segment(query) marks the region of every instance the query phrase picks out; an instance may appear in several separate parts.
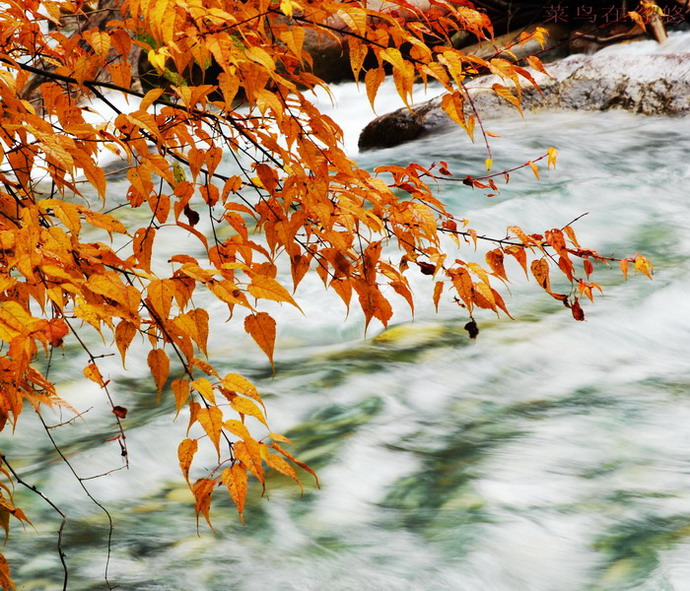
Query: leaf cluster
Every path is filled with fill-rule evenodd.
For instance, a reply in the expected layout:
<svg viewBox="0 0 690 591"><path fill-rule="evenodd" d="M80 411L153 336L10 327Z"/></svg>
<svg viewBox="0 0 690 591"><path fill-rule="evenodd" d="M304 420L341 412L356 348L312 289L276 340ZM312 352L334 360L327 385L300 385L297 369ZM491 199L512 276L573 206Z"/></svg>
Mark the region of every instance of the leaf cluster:
<svg viewBox="0 0 690 591"><path fill-rule="evenodd" d="M189 417L187 436L178 447L180 467L196 499L196 512L208 521L212 492L223 486L242 515L250 474L263 485L268 468L299 482L295 467L312 471L285 448L286 438L269 430L261 397L253 384L235 373L221 375L208 359L209 312L196 304L201 291L222 303L273 363L277 328L267 303L299 307L295 293L310 269L350 307L360 307L367 325L375 319L385 326L393 317L393 293L415 310L409 275L419 272L433 280L433 300L437 308L443 297L464 307L473 324L476 309L509 313L498 287L509 280L503 260L510 256L550 295L564 303L578 321L584 318L579 299L601 289L589 279L595 264L615 260L580 246L571 225L532 235L513 225L502 238L480 236L434 194L437 184L458 179L471 187L497 189L493 176L455 178L445 164L384 166L371 173L358 167L343 151L341 129L312 103L312 90L328 87L312 73L313 59L304 49L307 34L331 36L346 44L354 79L362 79L371 104L387 75L409 108L414 83L436 81L444 87L443 109L472 137L477 129L488 138L462 84L467 77L490 71L505 81L492 89L519 109L521 82L535 83L528 70L502 59L483 60L454 49L448 35L464 29L483 39L493 33L487 17L467 4L435 0L425 13L404 0L391 0L374 9L359 1L312 0L128 0L108 5L114 18L90 27L85 3L71 1L7 0L0 10L0 428L16 425L25 400L35 407L65 405L51 380L35 361L70 339L85 350L84 374L104 392L113 410L116 434L126 463L125 409L115 403L98 359L79 335L91 329L118 349L123 365L134 342L144 346L159 396L173 394L178 412ZM167 83L146 92L135 90L140 72L131 58L138 50ZM482 266L449 252L445 234L452 236L459 250L482 243L491 245ZM201 444L214 449L218 462L212 469L192 465ZM165 267L155 259L161 243L183 242ZM2 501L0 521L7 532L8 515L25 519L8 499ZM652 266L640 255L620 263L648 275ZM567 293L551 291L551 275L558 272L571 286ZM12 586L5 561L0 563L0 588ZM119 196L111 191L110 176L118 174L125 188ZM264 438L254 437L248 426L267 429ZM83 23L70 33L66 21ZM121 215L127 209L140 210L137 216ZM388 245L397 246L399 253L392 259ZM555 149L544 156L554 166ZM536 56L530 65L543 69Z"/></svg>

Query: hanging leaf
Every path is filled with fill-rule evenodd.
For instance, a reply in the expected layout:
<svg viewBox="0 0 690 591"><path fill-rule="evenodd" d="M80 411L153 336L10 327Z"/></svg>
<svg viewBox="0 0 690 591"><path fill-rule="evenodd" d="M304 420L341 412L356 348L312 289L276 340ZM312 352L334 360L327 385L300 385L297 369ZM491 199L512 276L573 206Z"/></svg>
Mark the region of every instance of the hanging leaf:
<svg viewBox="0 0 690 591"><path fill-rule="evenodd" d="M247 491L248 479L247 471L244 466L237 462L230 467L223 470L221 474L221 481L227 488L240 516L242 523L244 523L243 514Z"/></svg>
<svg viewBox="0 0 690 591"><path fill-rule="evenodd" d="M194 456L198 449L198 440L186 438L181 442L178 448L178 455L180 467L184 477L189 485L189 470Z"/></svg>
<svg viewBox="0 0 690 591"><path fill-rule="evenodd" d="M262 312L249 315L245 318L244 324L245 330L254 340L264 352L267 356L273 369L275 369L273 357L276 335L276 322L269 314Z"/></svg>
<svg viewBox="0 0 690 591"><path fill-rule="evenodd" d="M160 396L163 388L169 376L170 362L167 353L162 349L152 349L149 353L147 358L148 364L157 386L158 396Z"/></svg>
<svg viewBox="0 0 690 591"><path fill-rule="evenodd" d="M274 279L265 275L258 275L253 277L249 285L248 290L251 295L257 298L272 300L278 302L286 302L291 304L301 310L288 291L279 283Z"/></svg>
<svg viewBox="0 0 690 591"><path fill-rule="evenodd" d="M197 419L215 447L219 458L220 458L220 439L223 422L223 414L220 408L216 406L211 406L208 408L200 408L197 415Z"/></svg>
<svg viewBox="0 0 690 591"><path fill-rule="evenodd" d="M203 515L209 527L213 530L213 527L210 520L211 496L218 483L216 480L210 479L200 479L196 481L192 487L192 491L196 501L195 506L195 510L197 517L197 526L199 515Z"/></svg>

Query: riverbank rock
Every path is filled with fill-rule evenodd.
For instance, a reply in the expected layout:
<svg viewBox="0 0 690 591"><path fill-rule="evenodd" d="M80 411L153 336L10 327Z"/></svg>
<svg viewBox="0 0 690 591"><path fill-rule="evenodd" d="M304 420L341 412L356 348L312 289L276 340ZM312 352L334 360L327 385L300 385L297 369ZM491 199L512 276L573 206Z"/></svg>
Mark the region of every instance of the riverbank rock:
<svg viewBox="0 0 690 591"><path fill-rule="evenodd" d="M676 116L690 114L690 53L665 55L617 55L573 56L547 67L550 77L535 71L530 71L541 89L541 93L525 81L522 87L522 109L571 109L602 110L620 108L646 115ZM441 97L414 107L414 111L401 109L375 119L364 128L359 139L360 150L390 147L444 128L451 123L441 108ZM484 76L470 81L466 86L481 117L486 118L515 110L510 104L493 93L491 86L496 83L508 84L495 76ZM401 135L392 138L399 131Z"/></svg>

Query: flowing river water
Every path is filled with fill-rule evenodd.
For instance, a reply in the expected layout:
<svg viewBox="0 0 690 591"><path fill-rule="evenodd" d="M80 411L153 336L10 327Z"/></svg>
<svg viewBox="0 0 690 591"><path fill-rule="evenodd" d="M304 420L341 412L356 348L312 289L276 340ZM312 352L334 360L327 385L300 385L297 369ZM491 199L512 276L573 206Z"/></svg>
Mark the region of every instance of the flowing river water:
<svg viewBox="0 0 690 591"><path fill-rule="evenodd" d="M271 428L292 437L301 458L318 471L323 487L317 491L305 473L305 493L283 478L270 478L266 499L254 485L242 527L231 504L219 494L212 511L215 533L201 523L197 532L190 496L178 471L176 448L187 426L184 416L173 422L169 395L158 402L143 360L132 354L125 370L107 366L117 404L130 408L126 423L131 469L85 482L94 497L111 511L114 523L110 580L125 590L350 591L592 591L597 590L686 591L690 585L690 120L583 111L531 113L486 122L500 137L493 141L495 167L509 168L556 146L560 151L558 167L536 181L529 171L517 172L493 199L458 183L440 186L439 195L480 232L500 237L511 223L533 232L561 226L588 211L575 225L582 243L608 255L646 254L656 266L653 282L640 275L624 281L617 269L596 271L606 295L585 308L587 322L573 322L569 312L522 279L515 267L507 301L515 320L479 316L480 338L468 340L463 310L447 300L435 314L426 277L414 278L419 295L414 320L402 304L388 331L373 325L365 337L362 320L325 291L317 278L308 276L298 295L306 316L278 307L272 311L279 319L275 378L261 353L233 322L219 330L210 352L227 369L250 377L264 394ZM103 512L88 499L48 442L40 424L27 411L15 436L2 443L23 478L46 493L69 517L63 533L72 590L102 589L109 526ZM69 347L52 364L51 375L68 401L86 413L83 419L51 431L82 477L117 467L119 454L108 409L98 391L80 377L83 360ZM18 486L16 495L36 528L14 526L6 552L21 590L60 590L63 577L55 544L60 518L37 496ZM354 155L361 166L443 160L458 174L480 172L486 154L457 130L383 151ZM344 123L350 147L371 113L353 84L334 87L339 101L335 116ZM393 91L389 87L378 104L382 111ZM223 320L222 307L210 304L210 312Z"/></svg>

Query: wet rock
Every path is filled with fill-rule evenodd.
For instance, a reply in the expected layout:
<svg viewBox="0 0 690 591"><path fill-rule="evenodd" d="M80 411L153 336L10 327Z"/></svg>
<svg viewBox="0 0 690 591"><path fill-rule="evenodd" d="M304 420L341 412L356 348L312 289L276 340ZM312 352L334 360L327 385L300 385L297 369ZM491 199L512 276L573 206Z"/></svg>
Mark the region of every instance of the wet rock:
<svg viewBox="0 0 690 591"><path fill-rule="evenodd" d="M312 72L326 82L332 83L352 79L352 72L350 64L349 51L347 41L344 35L332 32L326 33L318 33L313 30L306 30L303 48L312 57L313 63Z"/></svg>
<svg viewBox="0 0 690 591"><path fill-rule="evenodd" d="M666 55L615 55L573 56L548 67L550 77L535 71L531 71L542 93L526 82L522 87L522 108L531 110L539 108L601 110L619 108L646 115L678 116L690 114L690 53ZM440 107L441 101L439 97L415 107L413 112L403 109L381 116L367 125L360 136L359 145L361 150L397 145L444 128L451 123ZM483 118L514 112L514 107L491 92L491 86L496 83L507 85L506 81L494 76L484 76L471 81L465 86L471 94L475 107Z"/></svg>
<svg viewBox="0 0 690 591"><path fill-rule="evenodd" d="M439 117L434 103L426 103L412 112L406 109L402 109L379 117L370 122L362 131L359 138L358 145L360 150L366 150L390 147L416 139L436 128L435 122L441 125L445 124L444 116Z"/></svg>

